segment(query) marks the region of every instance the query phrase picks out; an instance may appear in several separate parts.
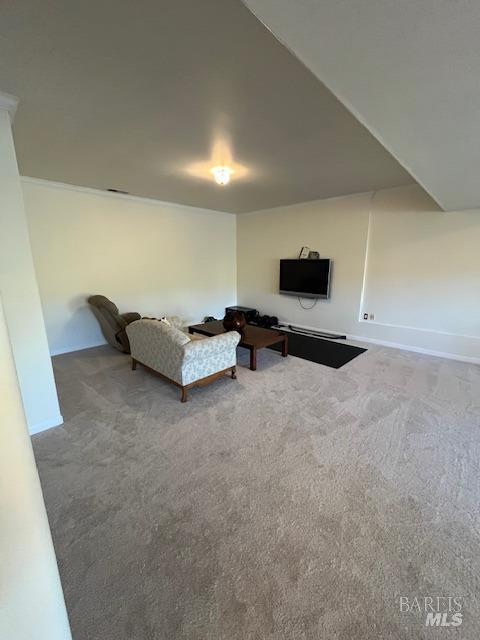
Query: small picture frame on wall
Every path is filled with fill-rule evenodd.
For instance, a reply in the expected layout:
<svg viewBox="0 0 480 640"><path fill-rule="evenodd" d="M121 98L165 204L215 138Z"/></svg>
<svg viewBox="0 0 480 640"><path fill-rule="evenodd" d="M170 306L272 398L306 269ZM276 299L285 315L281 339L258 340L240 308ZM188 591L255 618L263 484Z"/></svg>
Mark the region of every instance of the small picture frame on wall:
<svg viewBox="0 0 480 640"><path fill-rule="evenodd" d="M304 246L301 250L299 255L299 259L308 259L309 255L310 252L309 247Z"/></svg>

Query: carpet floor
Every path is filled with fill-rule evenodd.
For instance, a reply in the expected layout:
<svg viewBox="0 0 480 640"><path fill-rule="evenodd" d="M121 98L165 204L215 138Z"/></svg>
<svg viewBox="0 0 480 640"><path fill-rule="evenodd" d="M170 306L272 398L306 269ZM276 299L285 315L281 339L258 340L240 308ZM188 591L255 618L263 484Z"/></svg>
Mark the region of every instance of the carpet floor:
<svg viewBox="0 0 480 640"><path fill-rule="evenodd" d="M447 638L478 639L480 624L480 367L374 346L339 370L265 350L261 352L256 373L240 365L237 381L226 378L190 392L188 404L179 403L179 391L141 368L131 372L128 358L106 346L53 358L65 425L32 437L75 640L246 640L351 640ZM400 613L399 597L461 596L463 621L461 627L426 628L424 613ZM240 350L240 364L247 364L247 352Z"/></svg>

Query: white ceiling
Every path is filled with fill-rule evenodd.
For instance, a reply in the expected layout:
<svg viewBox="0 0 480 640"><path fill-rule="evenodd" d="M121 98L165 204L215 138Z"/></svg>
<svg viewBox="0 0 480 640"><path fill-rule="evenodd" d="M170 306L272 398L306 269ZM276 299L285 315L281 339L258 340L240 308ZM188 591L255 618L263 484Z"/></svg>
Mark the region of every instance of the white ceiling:
<svg viewBox="0 0 480 640"><path fill-rule="evenodd" d="M326 85L399 161L445 210L480 208L480 0L320 0L244 0L246 4L299 59Z"/></svg>
<svg viewBox="0 0 480 640"><path fill-rule="evenodd" d="M14 132L20 170L25 175L101 189L114 188L143 196L226 211L241 212L411 183L411 176L295 56L285 49L239 0L82 0L2 0L0 7L0 89L20 97ZM229 187L215 186L208 171L212 164L221 162L225 153L237 167Z"/></svg>

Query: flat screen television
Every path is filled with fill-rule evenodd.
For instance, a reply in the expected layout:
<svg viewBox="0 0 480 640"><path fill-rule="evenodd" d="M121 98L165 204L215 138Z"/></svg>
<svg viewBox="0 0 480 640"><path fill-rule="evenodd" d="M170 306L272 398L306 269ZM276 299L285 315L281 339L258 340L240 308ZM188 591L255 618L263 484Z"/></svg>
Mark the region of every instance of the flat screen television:
<svg viewBox="0 0 480 640"><path fill-rule="evenodd" d="M309 298L330 298L330 283L331 263L330 259L280 259L280 293L295 296Z"/></svg>

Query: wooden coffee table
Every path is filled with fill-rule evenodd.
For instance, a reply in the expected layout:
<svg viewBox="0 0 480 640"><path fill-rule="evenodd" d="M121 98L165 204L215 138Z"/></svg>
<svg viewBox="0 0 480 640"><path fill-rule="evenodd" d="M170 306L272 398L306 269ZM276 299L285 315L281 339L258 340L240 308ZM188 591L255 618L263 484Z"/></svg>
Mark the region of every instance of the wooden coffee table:
<svg viewBox="0 0 480 640"><path fill-rule="evenodd" d="M253 325L246 325L240 341L238 345L245 348L250 351L250 369L255 372L257 363L257 350L263 348L282 342L282 357L288 356L288 336L284 333L278 330L261 328ZM200 324L189 326L189 334L197 333L208 336L218 335L226 332L222 321L218 320Z"/></svg>

